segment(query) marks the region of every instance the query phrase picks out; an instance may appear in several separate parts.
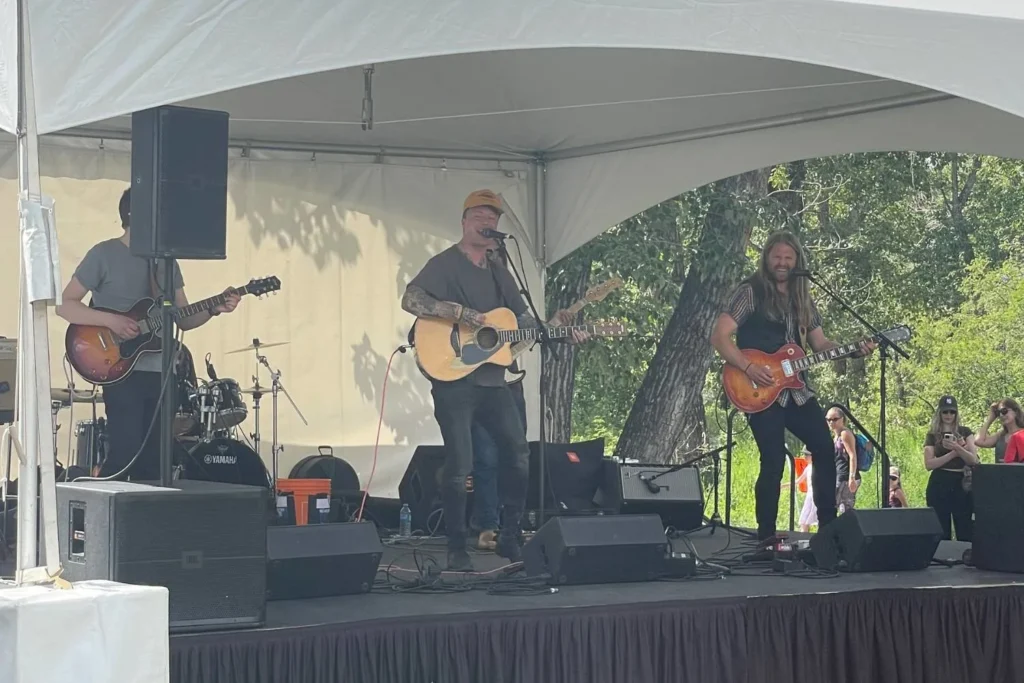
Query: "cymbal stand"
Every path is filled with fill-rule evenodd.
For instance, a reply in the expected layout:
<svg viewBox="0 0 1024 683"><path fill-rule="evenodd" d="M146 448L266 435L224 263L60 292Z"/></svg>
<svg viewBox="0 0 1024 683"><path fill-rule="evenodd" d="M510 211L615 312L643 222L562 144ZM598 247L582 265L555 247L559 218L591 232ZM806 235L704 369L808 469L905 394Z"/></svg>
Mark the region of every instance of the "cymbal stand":
<svg viewBox="0 0 1024 683"><path fill-rule="evenodd" d="M258 363L264 366L270 372L271 378L270 392L272 397L272 479L275 486L278 479L279 453L283 452L283 446L279 445L278 434L278 394L283 393L305 426L308 426L308 422L291 397L280 380L282 373L271 366L265 356L259 354L258 347L256 352ZM258 340L254 340L254 346L258 346Z"/></svg>

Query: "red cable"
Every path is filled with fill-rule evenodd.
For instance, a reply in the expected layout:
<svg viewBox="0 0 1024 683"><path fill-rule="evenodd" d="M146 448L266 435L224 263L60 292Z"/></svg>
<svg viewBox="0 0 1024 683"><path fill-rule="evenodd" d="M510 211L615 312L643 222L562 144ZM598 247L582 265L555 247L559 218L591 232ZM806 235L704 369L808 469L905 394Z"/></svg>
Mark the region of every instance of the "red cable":
<svg viewBox="0 0 1024 683"><path fill-rule="evenodd" d="M372 463L371 472L366 485L359 510L357 516L356 521L361 522L368 495L374 476L377 463L380 434L382 427L387 385L390 373L390 368L395 355L401 351L403 347L399 347L394 350L389 358L382 387L382 391L380 412Z"/></svg>

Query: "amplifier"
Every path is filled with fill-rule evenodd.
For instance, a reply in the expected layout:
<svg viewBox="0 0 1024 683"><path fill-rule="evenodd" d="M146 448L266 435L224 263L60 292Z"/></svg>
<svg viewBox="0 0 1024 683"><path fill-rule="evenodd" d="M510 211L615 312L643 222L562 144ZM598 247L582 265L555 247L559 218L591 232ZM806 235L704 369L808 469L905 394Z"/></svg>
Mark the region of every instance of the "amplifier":
<svg viewBox="0 0 1024 683"><path fill-rule="evenodd" d="M376 526L368 521L338 524L291 526L272 526L267 529L267 587L270 600L302 599L370 592L383 552Z"/></svg>
<svg viewBox="0 0 1024 683"><path fill-rule="evenodd" d="M57 484L58 528L63 577L72 581L104 579L129 584L165 586L169 591L169 624L171 631L199 631L262 625L265 619L266 585L267 521L272 513L268 489L203 481L178 480L171 488L129 482L78 482Z"/></svg>
<svg viewBox="0 0 1024 683"><path fill-rule="evenodd" d="M522 549L524 567L528 576L550 575L549 583L556 585L591 584L644 581L654 580L665 574L668 546L661 520L655 515L608 515L610 516L556 517L545 523Z"/></svg>
<svg viewBox="0 0 1024 683"><path fill-rule="evenodd" d="M972 475L972 486L975 514L972 543L971 558L974 565L980 569L1018 573L1024 573L1024 466L1017 464L984 464L974 468Z"/></svg>
<svg viewBox="0 0 1024 683"><path fill-rule="evenodd" d="M673 467L664 465L622 464L619 469L619 485L614 492L611 500L605 498L602 502L618 508L622 514L640 514L660 516L665 526L681 531L696 529L702 525L704 504L702 487L699 472L696 467L686 467L672 471Z"/></svg>

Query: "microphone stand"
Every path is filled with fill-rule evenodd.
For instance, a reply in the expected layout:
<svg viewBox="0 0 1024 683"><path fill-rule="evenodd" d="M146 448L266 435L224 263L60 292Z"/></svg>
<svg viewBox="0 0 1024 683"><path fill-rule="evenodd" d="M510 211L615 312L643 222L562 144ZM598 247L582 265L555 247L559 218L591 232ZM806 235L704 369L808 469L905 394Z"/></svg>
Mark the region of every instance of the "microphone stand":
<svg viewBox="0 0 1024 683"><path fill-rule="evenodd" d="M540 364L540 384L539 409L540 413L538 450L539 484L537 519L536 525L539 529L545 522L546 461L545 456L545 421L544 370L543 355ZM497 244L499 251L508 265L519 287L520 292L528 306L531 313L537 323L537 334L536 343L543 345L550 342L545 326L545 322L540 315L522 277L507 250L504 240L508 238L515 239L514 235L505 235L494 230L494 238Z"/></svg>
<svg viewBox="0 0 1024 683"><path fill-rule="evenodd" d="M880 414L879 437L882 459L881 468L887 475L889 468L889 459L886 446L886 431L887 380L886 369L890 351L894 352L905 359L909 360L909 355L897 344L884 335L880 330L864 318L841 297L818 279L813 272L807 271L805 276L836 302L874 335L879 344L881 360L880 373ZM889 506L888 496L881 496L883 508ZM895 355L893 361L899 360Z"/></svg>

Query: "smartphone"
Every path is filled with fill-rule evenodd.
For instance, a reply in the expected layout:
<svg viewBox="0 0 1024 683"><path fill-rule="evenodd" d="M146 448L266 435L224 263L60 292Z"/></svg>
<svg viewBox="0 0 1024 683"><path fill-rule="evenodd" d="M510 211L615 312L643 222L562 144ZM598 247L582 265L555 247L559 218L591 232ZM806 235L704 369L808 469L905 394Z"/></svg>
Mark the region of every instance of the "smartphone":
<svg viewBox="0 0 1024 683"><path fill-rule="evenodd" d="M943 440L946 441L952 441L955 439L954 434L950 433L944 433L943 436Z"/></svg>

